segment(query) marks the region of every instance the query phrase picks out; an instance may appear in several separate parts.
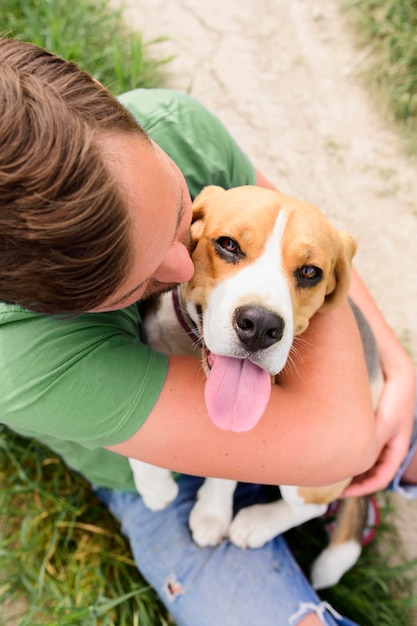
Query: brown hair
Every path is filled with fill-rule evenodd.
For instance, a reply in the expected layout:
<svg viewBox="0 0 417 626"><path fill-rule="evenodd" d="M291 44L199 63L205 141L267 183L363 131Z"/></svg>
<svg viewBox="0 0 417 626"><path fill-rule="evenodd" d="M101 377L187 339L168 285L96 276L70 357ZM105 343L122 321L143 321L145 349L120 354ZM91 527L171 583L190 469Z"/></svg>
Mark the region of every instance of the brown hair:
<svg viewBox="0 0 417 626"><path fill-rule="evenodd" d="M144 132L124 107L102 86L73 63L65 61L34 45L10 39L0 39L0 300L20 305L37 312L52 314L82 312L101 305L125 280L133 255L132 237L128 213L123 197L106 166L98 141L104 133L135 133L149 141Z"/></svg>

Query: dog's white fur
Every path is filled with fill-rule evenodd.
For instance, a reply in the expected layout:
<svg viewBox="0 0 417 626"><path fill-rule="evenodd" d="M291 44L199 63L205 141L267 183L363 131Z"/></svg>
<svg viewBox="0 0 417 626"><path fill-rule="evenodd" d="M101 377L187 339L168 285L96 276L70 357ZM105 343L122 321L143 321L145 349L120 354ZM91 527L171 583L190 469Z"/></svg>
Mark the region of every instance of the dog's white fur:
<svg viewBox="0 0 417 626"><path fill-rule="evenodd" d="M318 209L277 192L251 186L227 190L212 186L204 189L193 203L194 216L192 228L194 276L182 289L183 305L204 343L202 352L205 368L210 353L249 359L273 376L279 373L287 362L294 338L305 330L313 314L338 305L347 296L352 258L357 246L349 234L335 229ZM194 540L201 546L215 545L226 536L235 544L242 547L258 547L282 532L324 513L329 503L340 495L350 480L329 487L311 490L281 485L282 500L241 510L232 521L233 492L237 483L233 481L208 478L200 489L189 522ZM144 322L148 342L159 350L178 354L195 352L196 347L180 327L173 310L170 294L164 294L160 304ZM236 330L236 309L246 306L257 306L277 316L281 322L282 338L263 348L245 346ZM136 487L149 508L156 510L166 507L177 495L177 486L168 470L154 467L136 460L130 460ZM335 584L343 573L353 565L358 555L357 540L351 549L347 543L326 555L313 568L313 583L317 588ZM333 555L342 550L344 555L339 560Z"/></svg>

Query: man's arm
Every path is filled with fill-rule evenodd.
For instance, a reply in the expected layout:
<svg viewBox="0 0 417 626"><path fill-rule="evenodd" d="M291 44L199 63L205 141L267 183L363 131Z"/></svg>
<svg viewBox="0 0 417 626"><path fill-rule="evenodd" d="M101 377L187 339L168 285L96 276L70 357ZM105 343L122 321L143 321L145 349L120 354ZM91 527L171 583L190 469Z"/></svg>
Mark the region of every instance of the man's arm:
<svg viewBox="0 0 417 626"><path fill-rule="evenodd" d="M204 403L204 377L198 358L170 356L167 378L154 408L142 427L125 442L108 447L113 451L183 473L219 477L270 484L320 485L335 481L347 476L363 472L374 463L376 447L374 415L372 409L362 348L352 313L347 303L334 311L316 315L305 333L297 341L292 363L280 377L279 385L273 386L270 402L258 425L250 432L238 434L219 430L210 421Z"/></svg>
<svg viewBox="0 0 417 626"><path fill-rule="evenodd" d="M346 495L359 495L373 492L386 487L390 482L404 459L408 450L413 424L416 395L416 371L412 361L387 323L358 275L355 271L352 276L351 291L351 296L361 309L369 322L375 335L379 351L385 382L382 396L376 413L378 457L376 464L366 473L358 477L352 485L346 491Z"/></svg>
<svg viewBox="0 0 417 626"><path fill-rule="evenodd" d="M263 187L268 189L277 190L276 186L271 183L260 171L255 168L255 174L256 180L255 184L258 186Z"/></svg>

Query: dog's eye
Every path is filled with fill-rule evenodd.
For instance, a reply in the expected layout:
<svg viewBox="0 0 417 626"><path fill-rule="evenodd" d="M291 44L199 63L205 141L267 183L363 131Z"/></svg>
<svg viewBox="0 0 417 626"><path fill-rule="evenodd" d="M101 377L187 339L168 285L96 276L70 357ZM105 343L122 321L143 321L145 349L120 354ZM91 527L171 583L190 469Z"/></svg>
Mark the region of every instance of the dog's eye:
<svg viewBox="0 0 417 626"><path fill-rule="evenodd" d="M227 237L221 237L217 239L217 241L218 245L226 251L230 253L235 254L239 252L239 247L236 241L231 238Z"/></svg>
<svg viewBox="0 0 417 626"><path fill-rule="evenodd" d="M300 268L301 276L304 278L309 279L315 279L320 271L318 267L306 265Z"/></svg>
<svg viewBox="0 0 417 626"><path fill-rule="evenodd" d="M232 237L222 236L213 240L213 244L217 254L223 259L227 262L232 263L238 263L239 260L244 257L239 245Z"/></svg>
<svg viewBox="0 0 417 626"><path fill-rule="evenodd" d="M323 273L319 267L312 265L303 265L295 270L295 276L297 283L298 287L313 287L321 281Z"/></svg>

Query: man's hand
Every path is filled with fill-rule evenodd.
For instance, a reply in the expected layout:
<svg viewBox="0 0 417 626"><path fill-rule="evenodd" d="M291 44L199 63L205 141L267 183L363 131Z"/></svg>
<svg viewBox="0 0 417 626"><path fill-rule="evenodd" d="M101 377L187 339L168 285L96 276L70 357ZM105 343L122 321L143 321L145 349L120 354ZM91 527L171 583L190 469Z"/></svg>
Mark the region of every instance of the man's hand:
<svg viewBox="0 0 417 626"><path fill-rule="evenodd" d="M413 425L416 396L415 384L416 379L414 370L409 367L409 372L402 375L398 372L386 379L383 391L376 415L379 457L373 467L362 475L356 477L349 487L345 491L344 496L358 496L374 492L384 488L390 483L408 452Z"/></svg>

